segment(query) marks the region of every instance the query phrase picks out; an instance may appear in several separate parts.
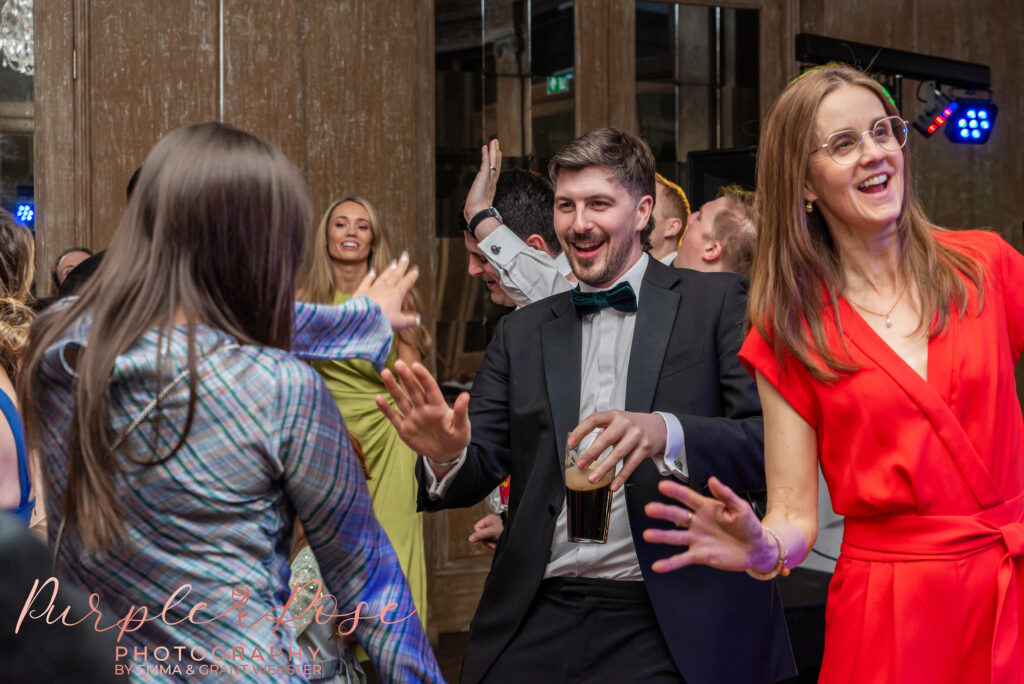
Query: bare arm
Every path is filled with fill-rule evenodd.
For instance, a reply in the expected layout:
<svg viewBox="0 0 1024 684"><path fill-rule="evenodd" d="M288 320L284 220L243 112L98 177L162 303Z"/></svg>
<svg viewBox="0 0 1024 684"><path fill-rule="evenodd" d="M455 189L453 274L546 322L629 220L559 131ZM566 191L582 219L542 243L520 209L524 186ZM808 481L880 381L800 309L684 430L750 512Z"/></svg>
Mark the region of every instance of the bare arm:
<svg viewBox="0 0 1024 684"><path fill-rule="evenodd" d="M414 363L421 362L421 357L419 352L415 346L406 342L399 337L397 344L397 357L407 365L411 367Z"/></svg>
<svg viewBox="0 0 1024 684"><path fill-rule="evenodd" d="M681 502L684 507L653 502L644 507L649 516L674 522L678 530L647 529L643 537L649 542L688 546L688 550L653 563L654 571L666 572L697 563L727 570L741 571L750 569L767 572L777 564L778 552L774 538L764 532L749 504L713 477L708 484L714 497L704 497L678 483L664 481L659 486L661 492ZM805 558L817 535L817 442L814 430L759 372L757 382L765 419L765 455L768 492L768 511L762 524L777 531L788 549L787 567L796 566Z"/></svg>

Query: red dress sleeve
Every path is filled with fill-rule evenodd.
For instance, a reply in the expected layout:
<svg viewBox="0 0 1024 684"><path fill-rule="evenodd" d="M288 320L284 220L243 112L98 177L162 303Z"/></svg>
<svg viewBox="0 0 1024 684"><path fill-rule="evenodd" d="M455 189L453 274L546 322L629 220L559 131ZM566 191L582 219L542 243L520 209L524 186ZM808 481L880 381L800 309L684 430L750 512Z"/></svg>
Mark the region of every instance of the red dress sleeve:
<svg viewBox="0 0 1024 684"><path fill-rule="evenodd" d="M784 356L783 363L779 363L772 347L756 329L751 329L739 353L739 359L751 375L756 377L755 371L760 372L811 427L816 429L820 421L820 404L814 390L815 382L807 372L802 363L790 356Z"/></svg>

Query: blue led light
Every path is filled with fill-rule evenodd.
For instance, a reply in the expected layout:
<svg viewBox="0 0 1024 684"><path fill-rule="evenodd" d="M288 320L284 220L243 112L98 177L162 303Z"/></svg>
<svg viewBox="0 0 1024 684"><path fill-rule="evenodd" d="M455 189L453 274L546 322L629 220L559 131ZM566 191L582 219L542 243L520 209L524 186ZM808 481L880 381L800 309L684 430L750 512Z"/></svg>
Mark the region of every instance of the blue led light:
<svg viewBox="0 0 1024 684"><path fill-rule="evenodd" d="M949 105L958 105L955 115L950 118L950 124L955 121L955 125L947 126L946 136L949 141L956 144L983 145L987 144L995 127L999 107L989 100L985 100L978 98L960 98L958 102L954 102Z"/></svg>
<svg viewBox="0 0 1024 684"><path fill-rule="evenodd" d="M26 203L19 203L16 208L16 218L21 222L27 224L33 222L35 213L33 205Z"/></svg>

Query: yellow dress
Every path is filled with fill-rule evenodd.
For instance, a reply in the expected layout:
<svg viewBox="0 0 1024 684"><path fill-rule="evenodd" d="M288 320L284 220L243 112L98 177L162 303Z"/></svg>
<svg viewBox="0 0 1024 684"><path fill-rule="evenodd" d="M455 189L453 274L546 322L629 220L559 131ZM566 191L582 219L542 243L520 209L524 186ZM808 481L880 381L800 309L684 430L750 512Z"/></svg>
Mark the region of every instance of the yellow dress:
<svg viewBox="0 0 1024 684"><path fill-rule="evenodd" d="M427 596L422 514L416 510L417 484L414 472L416 454L402 442L393 426L375 405L375 395L389 397L381 378L370 362L357 359L344 361L314 362L313 366L324 379L352 436L357 440L363 452L370 477L368 485L375 514L395 550L410 587L419 617L426 627ZM385 364L392 370L397 356L397 336ZM335 292L334 304L343 304L352 294Z"/></svg>

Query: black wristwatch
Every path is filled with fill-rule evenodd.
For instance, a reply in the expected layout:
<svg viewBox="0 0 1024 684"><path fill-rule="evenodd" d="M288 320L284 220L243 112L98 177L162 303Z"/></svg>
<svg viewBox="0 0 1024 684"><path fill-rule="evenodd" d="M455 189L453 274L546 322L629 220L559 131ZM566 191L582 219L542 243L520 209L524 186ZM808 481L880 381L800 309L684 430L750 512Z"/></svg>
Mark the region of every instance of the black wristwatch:
<svg viewBox="0 0 1024 684"><path fill-rule="evenodd" d="M493 207L490 207L482 210L472 217L468 225L468 230L474 239L478 239L475 231L478 225L484 220L492 217L498 220L500 224L503 220L498 210Z"/></svg>

